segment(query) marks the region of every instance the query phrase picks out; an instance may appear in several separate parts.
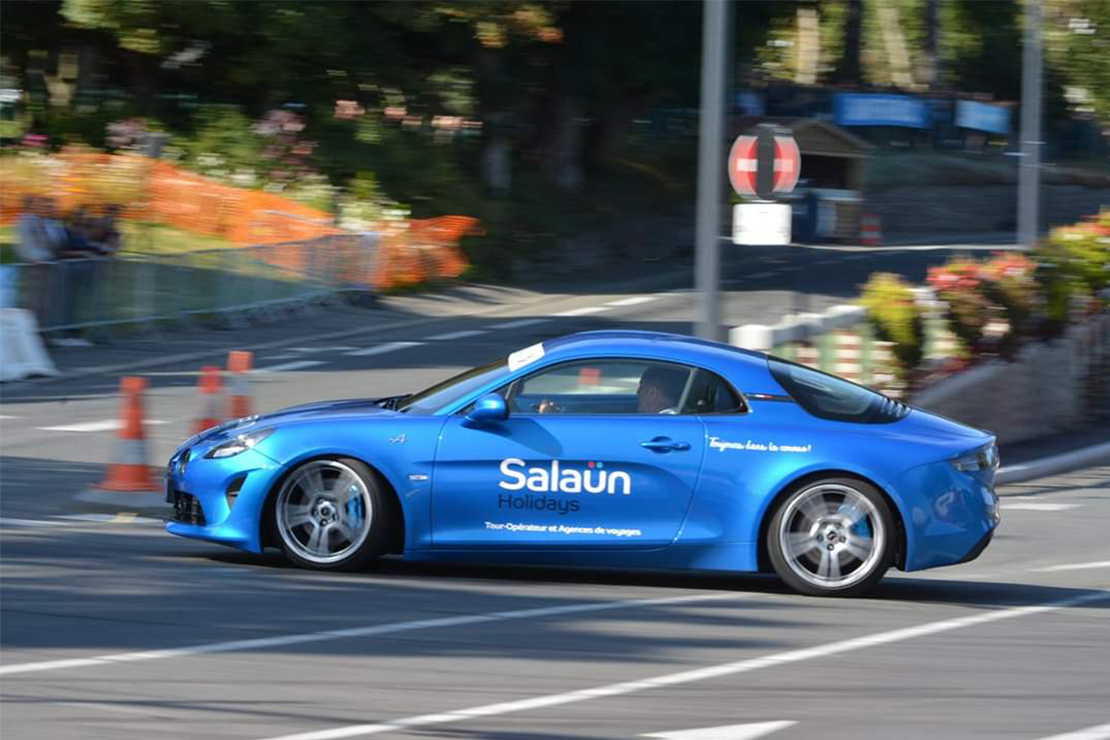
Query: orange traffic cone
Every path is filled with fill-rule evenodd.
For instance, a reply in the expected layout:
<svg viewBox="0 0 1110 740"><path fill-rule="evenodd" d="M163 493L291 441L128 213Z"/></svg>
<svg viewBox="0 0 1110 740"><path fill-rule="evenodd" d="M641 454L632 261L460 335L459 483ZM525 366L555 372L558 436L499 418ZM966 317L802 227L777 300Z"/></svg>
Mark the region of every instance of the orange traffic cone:
<svg viewBox="0 0 1110 740"><path fill-rule="evenodd" d="M220 397L222 390L222 384L221 369L216 366L207 365L202 367L198 386L201 396L201 415L194 424L193 432L198 433L221 423L220 414Z"/></svg>
<svg viewBox="0 0 1110 740"><path fill-rule="evenodd" d="M147 386L147 380L142 377L130 376L121 378L120 388L123 399L121 410L122 425L118 432L115 459L110 463L104 480L99 484L99 488L110 491L153 491L159 488L147 463L147 451L143 420L143 393Z"/></svg>
<svg viewBox="0 0 1110 740"><path fill-rule="evenodd" d="M877 246L881 244L881 224L880 219L877 215L871 214L866 214L861 216L860 225L860 240L863 245L870 246Z"/></svg>
<svg viewBox="0 0 1110 740"><path fill-rule="evenodd" d="M250 393L248 375L252 368L253 356L250 351L231 351L228 360L228 370L231 374L229 380L228 417L233 419L250 416Z"/></svg>

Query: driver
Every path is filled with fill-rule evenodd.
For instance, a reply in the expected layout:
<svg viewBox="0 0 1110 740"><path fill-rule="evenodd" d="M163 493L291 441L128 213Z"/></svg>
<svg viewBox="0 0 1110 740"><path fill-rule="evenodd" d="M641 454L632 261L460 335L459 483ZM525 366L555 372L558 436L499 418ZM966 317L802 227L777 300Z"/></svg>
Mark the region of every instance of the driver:
<svg viewBox="0 0 1110 740"><path fill-rule="evenodd" d="M685 383L687 372L680 369L661 366L651 366L646 369L641 377L637 393L638 401L638 412L643 413L678 413L677 405L681 396Z"/></svg>

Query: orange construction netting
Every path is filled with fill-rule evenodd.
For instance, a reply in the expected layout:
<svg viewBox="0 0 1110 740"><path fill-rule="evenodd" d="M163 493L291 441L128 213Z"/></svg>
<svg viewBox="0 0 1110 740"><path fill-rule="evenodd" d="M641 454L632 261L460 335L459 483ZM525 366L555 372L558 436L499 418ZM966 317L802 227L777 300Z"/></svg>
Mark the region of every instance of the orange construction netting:
<svg viewBox="0 0 1110 740"><path fill-rule="evenodd" d="M124 217L161 223L198 234L221 238L240 246L312 241L327 237L337 248L364 249L365 242L335 225L331 214L273 193L224 185L169 163L138 156L79 151L48 155L6 157L0 160L0 176L5 184L0 191L0 223L13 223L21 213L23 197L29 194L52 196L59 211L66 214L79 207L96 211L111 202L122 206ZM373 274L367 275L361 266L350 281L385 288L459 276L469 265L458 245L463 236L481 233L477 219L464 216L447 216L420 220L387 221L378 225ZM274 252L284 269L301 270L302 252L293 249Z"/></svg>

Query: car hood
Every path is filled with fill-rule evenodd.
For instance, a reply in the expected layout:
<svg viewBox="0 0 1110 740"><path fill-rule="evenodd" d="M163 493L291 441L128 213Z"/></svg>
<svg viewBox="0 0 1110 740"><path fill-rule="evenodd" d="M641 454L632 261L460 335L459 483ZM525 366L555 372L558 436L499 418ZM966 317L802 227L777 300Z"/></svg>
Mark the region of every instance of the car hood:
<svg viewBox="0 0 1110 740"><path fill-rule="evenodd" d="M384 408L376 404L382 398L366 398L317 402L289 407L274 412L232 420L199 433L184 443L181 447L190 446L199 442L210 443L219 443L236 435L253 430L302 421L328 419L382 417L393 417L398 413Z"/></svg>

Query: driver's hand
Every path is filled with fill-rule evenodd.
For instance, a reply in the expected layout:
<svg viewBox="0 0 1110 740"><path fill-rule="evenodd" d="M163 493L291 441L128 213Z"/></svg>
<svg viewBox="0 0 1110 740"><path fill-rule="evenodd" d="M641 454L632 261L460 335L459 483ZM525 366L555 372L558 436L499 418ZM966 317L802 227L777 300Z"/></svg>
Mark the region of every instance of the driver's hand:
<svg viewBox="0 0 1110 740"><path fill-rule="evenodd" d="M560 409L553 401L545 399L540 402L537 408L538 413L551 413L556 412Z"/></svg>

